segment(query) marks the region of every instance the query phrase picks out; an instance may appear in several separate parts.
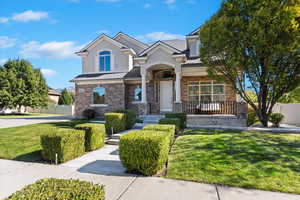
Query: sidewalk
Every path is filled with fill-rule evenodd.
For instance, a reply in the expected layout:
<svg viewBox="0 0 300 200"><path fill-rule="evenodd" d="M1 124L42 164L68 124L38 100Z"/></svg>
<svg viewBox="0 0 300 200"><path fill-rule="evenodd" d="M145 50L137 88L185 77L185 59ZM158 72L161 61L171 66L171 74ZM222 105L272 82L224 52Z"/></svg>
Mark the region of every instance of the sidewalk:
<svg viewBox="0 0 300 200"><path fill-rule="evenodd" d="M48 177L70 179L79 179L105 185L106 200L300 200L300 195L287 194L274 192L271 192L219 186L211 184L206 184L155 177L147 177L134 175L125 173L118 156L117 146L106 145L105 147L99 150L88 153L78 158L58 166L52 165L5 160L0 159L0 199L4 198L27 185L33 183L37 180Z"/></svg>

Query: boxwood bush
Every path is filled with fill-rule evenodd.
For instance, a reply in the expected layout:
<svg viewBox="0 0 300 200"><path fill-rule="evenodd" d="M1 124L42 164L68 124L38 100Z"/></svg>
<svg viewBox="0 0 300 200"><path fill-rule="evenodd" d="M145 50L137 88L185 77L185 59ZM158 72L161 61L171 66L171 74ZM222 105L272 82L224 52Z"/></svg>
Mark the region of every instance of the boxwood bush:
<svg viewBox="0 0 300 200"><path fill-rule="evenodd" d="M126 129L125 123L126 124L125 114L123 113L105 113L105 121L106 133L110 135L112 134L112 130L113 128L113 133L117 133L122 131Z"/></svg>
<svg viewBox="0 0 300 200"><path fill-rule="evenodd" d="M172 125L163 124L159 125L148 125L144 127L143 126L143 130L149 130L158 131L162 132L166 134L169 134L170 138L170 147L173 144L175 132L175 125Z"/></svg>
<svg viewBox="0 0 300 200"><path fill-rule="evenodd" d="M122 164L126 167L128 171L140 173L146 175L153 175L163 169L167 161L168 157L170 136L162 132L155 131L151 130L140 130L136 131L132 131L120 137L120 142L119 147L120 157Z"/></svg>
<svg viewBox="0 0 300 200"><path fill-rule="evenodd" d="M91 151L100 148L104 146L106 133L105 126L104 124L89 123L85 123L83 124L79 124L75 126L75 129L84 130L85 132L85 151Z"/></svg>
<svg viewBox="0 0 300 200"><path fill-rule="evenodd" d="M46 160L52 163L56 162L55 161L55 155L57 152L57 159L58 163L62 163L80 156L80 155L84 154L85 150L84 144L85 142L85 133L83 130L67 129L61 129L56 128L52 129L48 129L46 134L41 135L42 157Z"/></svg>
<svg viewBox="0 0 300 200"><path fill-rule="evenodd" d="M177 118L162 118L164 119L160 119L158 123L158 124L162 124L175 125L176 133L177 133L181 132L182 128L181 130L181 120Z"/></svg>
<svg viewBox="0 0 300 200"><path fill-rule="evenodd" d="M49 178L50 179L43 179L39 180L33 184L27 186L21 190L16 192L7 198L6 200L55 200L65 200L69 199L76 200L104 200L105 196L104 185L93 184L85 181L73 180L69 180Z"/></svg>
<svg viewBox="0 0 300 200"><path fill-rule="evenodd" d="M130 129L135 125L136 121L136 112L133 110L128 109L124 109L122 110L117 110L116 113L124 113L125 115L125 119L126 123L125 126L126 130Z"/></svg>
<svg viewBox="0 0 300 200"><path fill-rule="evenodd" d="M185 113L169 113L165 114L165 117L168 118L176 118L180 119L181 124L180 125L180 129L182 129L182 130L186 128L187 114Z"/></svg>
<svg viewBox="0 0 300 200"><path fill-rule="evenodd" d="M280 113L272 113L269 118L269 121L273 123L273 126L278 128L279 127L281 122L284 118L284 115Z"/></svg>

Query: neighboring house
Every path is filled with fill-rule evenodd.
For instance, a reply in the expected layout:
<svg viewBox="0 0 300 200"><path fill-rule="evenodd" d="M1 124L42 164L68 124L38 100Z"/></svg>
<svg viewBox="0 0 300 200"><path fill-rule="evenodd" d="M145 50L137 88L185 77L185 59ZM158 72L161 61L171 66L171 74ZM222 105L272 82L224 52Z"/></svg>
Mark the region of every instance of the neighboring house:
<svg viewBox="0 0 300 200"><path fill-rule="evenodd" d="M225 124L229 125L229 123L243 125L245 124L245 104L237 102L238 97L231 86L208 78L207 69L199 59L199 38L198 29L187 35L185 40L176 40L158 41L150 45L143 43L128 35L121 32L116 35L112 38L104 34L101 35L78 52L76 54L82 58L82 74L77 76L71 81L75 83L76 92L75 99L75 112L77 117L82 117L82 113L85 109L90 108L94 109L99 115L119 109L135 109L140 115L153 114L157 114L169 112L186 112L189 116L189 121L191 125L212 124ZM215 122L216 114L221 114L221 122ZM235 121L243 118L243 121ZM198 122L201 117L202 123ZM213 121L211 116L214 116Z"/></svg>
<svg viewBox="0 0 300 200"><path fill-rule="evenodd" d="M58 105L58 102L61 95L61 92L53 89L51 88L49 88L48 91L48 97L51 102L56 105Z"/></svg>

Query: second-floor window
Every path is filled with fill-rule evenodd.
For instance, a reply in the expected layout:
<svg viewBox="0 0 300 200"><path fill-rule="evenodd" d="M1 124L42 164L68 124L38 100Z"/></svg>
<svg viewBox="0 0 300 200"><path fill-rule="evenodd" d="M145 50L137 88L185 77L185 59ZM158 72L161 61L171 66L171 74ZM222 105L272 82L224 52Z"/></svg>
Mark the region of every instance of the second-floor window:
<svg viewBox="0 0 300 200"><path fill-rule="evenodd" d="M101 51L99 54L99 63L100 71L110 71L111 69L111 52L109 51Z"/></svg>

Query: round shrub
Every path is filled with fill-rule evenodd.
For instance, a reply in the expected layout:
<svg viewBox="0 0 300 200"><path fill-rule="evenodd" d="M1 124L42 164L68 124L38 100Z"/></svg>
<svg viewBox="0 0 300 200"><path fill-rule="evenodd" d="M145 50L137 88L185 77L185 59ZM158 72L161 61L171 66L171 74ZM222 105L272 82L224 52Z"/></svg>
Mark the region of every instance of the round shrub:
<svg viewBox="0 0 300 200"><path fill-rule="evenodd" d="M91 109L92 108L88 108L84 110L82 114L84 118L89 119L87 120L94 119L96 117L96 113L95 110Z"/></svg>
<svg viewBox="0 0 300 200"><path fill-rule="evenodd" d="M104 186L102 185L95 184L84 181L76 180L70 180L50 178L48 179L43 179L39 180L33 184L27 186L21 190L16 192L7 198L6 200L44 200L48 199L63 200L69 199L76 200L105 200L105 195Z"/></svg>
<svg viewBox="0 0 300 200"><path fill-rule="evenodd" d="M269 121L272 122L274 127L279 127L280 124L284 117L285 116L280 113L272 113L269 118Z"/></svg>
<svg viewBox="0 0 300 200"><path fill-rule="evenodd" d="M165 114L165 117L168 118L176 118L180 119L181 122L180 127L182 130L186 128L187 114L185 113L169 113Z"/></svg>
<svg viewBox="0 0 300 200"><path fill-rule="evenodd" d="M117 113L124 113L125 115L125 119L126 123L125 126L126 130L130 129L135 125L136 121L136 112L133 110L128 109L125 109L121 110L114 111Z"/></svg>

